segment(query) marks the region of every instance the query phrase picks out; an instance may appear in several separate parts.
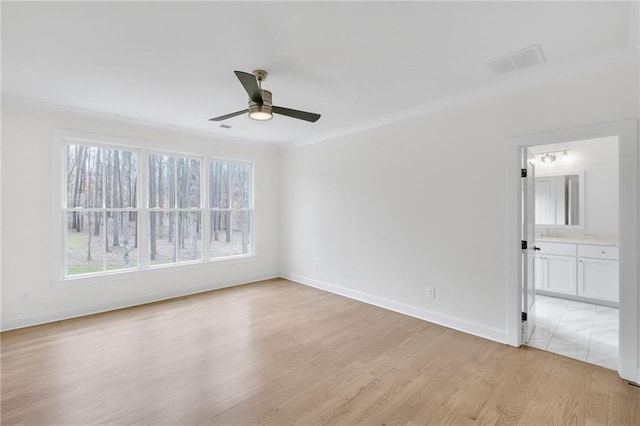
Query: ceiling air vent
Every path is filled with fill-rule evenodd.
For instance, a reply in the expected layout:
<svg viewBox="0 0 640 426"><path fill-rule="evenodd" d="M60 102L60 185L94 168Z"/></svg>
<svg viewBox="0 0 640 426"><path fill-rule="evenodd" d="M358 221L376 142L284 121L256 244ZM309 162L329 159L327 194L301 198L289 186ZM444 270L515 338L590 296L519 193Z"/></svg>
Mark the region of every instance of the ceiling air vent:
<svg viewBox="0 0 640 426"><path fill-rule="evenodd" d="M546 60L541 50L540 46L536 44L511 53L498 59L493 61L488 64L489 69L496 75L500 75L519 70L525 68L544 63Z"/></svg>
<svg viewBox="0 0 640 426"><path fill-rule="evenodd" d="M243 128L242 127L234 126L223 123L219 125L219 127L226 130L227 131L231 132L235 132L243 130Z"/></svg>

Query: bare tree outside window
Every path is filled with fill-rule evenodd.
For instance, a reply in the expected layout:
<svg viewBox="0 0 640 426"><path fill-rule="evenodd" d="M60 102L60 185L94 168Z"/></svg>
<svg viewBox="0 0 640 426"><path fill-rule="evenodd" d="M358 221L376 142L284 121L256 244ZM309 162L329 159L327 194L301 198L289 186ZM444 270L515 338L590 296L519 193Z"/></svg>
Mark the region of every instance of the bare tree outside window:
<svg viewBox="0 0 640 426"><path fill-rule="evenodd" d="M209 166L209 201L211 225L210 230L210 258L218 258L251 254L253 250L252 246L252 213L251 164L219 161L210 161Z"/></svg>
<svg viewBox="0 0 640 426"><path fill-rule="evenodd" d="M66 266L65 275L69 276L96 272L125 269L137 266L137 245L131 245L131 238L136 239L137 229L136 191L132 190L137 181L137 153L131 151L76 144L69 144L66 148L66 180L67 196L66 219Z"/></svg>
<svg viewBox="0 0 640 426"><path fill-rule="evenodd" d="M149 154L149 220L150 254L149 259L151 265L191 261L202 259L202 246L201 225L202 218L200 194L201 188L201 160L192 158L158 154Z"/></svg>
<svg viewBox="0 0 640 426"><path fill-rule="evenodd" d="M62 200L64 231L64 252L62 278L182 263L250 255L254 254L253 239L253 167L251 163L177 154L161 153L139 149L88 143L79 143L74 139L63 144L65 164L63 169L66 193ZM139 243L144 244L145 259L139 259ZM140 173L144 173L145 187L140 186ZM137 224L140 218L146 224L142 230ZM145 201L143 206L138 205L138 199Z"/></svg>

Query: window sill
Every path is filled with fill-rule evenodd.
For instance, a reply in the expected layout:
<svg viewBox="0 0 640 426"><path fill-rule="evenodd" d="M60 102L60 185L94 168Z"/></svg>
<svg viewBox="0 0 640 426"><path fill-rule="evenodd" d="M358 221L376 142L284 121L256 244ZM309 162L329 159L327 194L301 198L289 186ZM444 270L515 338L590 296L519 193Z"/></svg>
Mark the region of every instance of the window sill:
<svg viewBox="0 0 640 426"><path fill-rule="evenodd" d="M82 275L53 279L53 288L65 288L106 283L119 279L138 279L149 278L161 275L166 275L168 269L178 271L188 268L196 268L223 262L229 264L250 262L257 256L254 254L234 256L187 262L182 262L178 264L171 263L155 265L151 265L144 269L134 269L113 271L102 273L98 275Z"/></svg>

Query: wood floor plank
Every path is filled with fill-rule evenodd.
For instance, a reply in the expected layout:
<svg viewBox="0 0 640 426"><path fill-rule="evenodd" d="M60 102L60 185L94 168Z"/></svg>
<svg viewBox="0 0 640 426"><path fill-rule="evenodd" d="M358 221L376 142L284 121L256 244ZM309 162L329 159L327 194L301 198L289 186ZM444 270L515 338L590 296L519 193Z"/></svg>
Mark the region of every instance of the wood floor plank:
<svg viewBox="0 0 640 426"><path fill-rule="evenodd" d="M285 280L276 279L75 319L2 333L0 416L3 425L100 424L106 425L343 424L559 424L640 425L640 389L626 383L613 371L531 348L513 348Z"/></svg>

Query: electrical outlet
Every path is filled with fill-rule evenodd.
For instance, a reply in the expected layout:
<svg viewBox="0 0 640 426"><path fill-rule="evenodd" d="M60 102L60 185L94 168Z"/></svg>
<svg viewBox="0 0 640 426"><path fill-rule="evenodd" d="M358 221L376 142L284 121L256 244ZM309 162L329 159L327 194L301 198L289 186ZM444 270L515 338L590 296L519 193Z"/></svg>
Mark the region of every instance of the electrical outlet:
<svg viewBox="0 0 640 426"><path fill-rule="evenodd" d="M314 263L314 271L318 271L319 267L319 264L318 263Z"/></svg>
<svg viewBox="0 0 640 426"><path fill-rule="evenodd" d="M430 298L435 299L436 297L436 291L435 287L428 286L427 289L427 297Z"/></svg>
<svg viewBox="0 0 640 426"><path fill-rule="evenodd" d="M29 292L25 291L24 291L22 295L22 300L25 301L30 299L30 295Z"/></svg>

